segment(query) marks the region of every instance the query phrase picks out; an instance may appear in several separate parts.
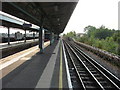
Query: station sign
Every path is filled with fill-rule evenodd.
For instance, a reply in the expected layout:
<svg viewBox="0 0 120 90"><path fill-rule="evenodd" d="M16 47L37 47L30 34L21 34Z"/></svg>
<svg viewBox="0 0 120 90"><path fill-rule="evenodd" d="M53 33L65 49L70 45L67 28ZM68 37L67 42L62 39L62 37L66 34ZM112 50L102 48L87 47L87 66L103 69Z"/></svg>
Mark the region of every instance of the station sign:
<svg viewBox="0 0 120 90"><path fill-rule="evenodd" d="M23 23L23 27L25 28L29 28L32 27L32 24Z"/></svg>

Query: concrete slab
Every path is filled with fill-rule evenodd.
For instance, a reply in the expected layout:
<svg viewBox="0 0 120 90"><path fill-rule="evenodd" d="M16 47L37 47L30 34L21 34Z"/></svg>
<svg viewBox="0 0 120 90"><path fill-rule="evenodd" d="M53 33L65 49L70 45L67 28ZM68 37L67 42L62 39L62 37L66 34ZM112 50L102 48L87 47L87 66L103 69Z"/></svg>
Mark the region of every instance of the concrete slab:
<svg viewBox="0 0 120 90"><path fill-rule="evenodd" d="M41 89L45 88L48 89L58 89L60 86L60 80L61 74L59 73L62 73L62 80L61 85L62 83L62 88L68 89L69 85L68 84L67 74L66 71L65 60L63 51L63 49L61 53L61 47L57 40L56 42L52 44L52 45L45 48L44 54L37 53L30 58L29 57L29 56L22 58L21 57L21 61L25 61L23 60L27 59L26 61L11 72L3 78L2 77L3 88L15 89L20 88L38 89L38 88ZM61 66L61 59L62 61L62 71L60 70Z"/></svg>
<svg viewBox="0 0 120 90"><path fill-rule="evenodd" d="M15 69L3 78L2 77L2 81L3 85L2 83L3 88L35 88L44 70L44 69L46 66L49 60L49 59L53 53L53 51L55 47L58 42L56 42L51 46L49 46L45 48L45 52L44 54L40 54L39 52L37 53L33 56L32 56L30 60L28 60Z"/></svg>
<svg viewBox="0 0 120 90"><path fill-rule="evenodd" d="M67 79L66 65L65 65L65 57L64 57L64 52L63 52L63 49L62 49L62 53L61 53L61 49L63 47L63 44L61 43L62 47L61 46L59 47L59 51L57 56L56 64L55 65L53 76L51 81L51 85L50 88L54 89L54 88L57 89L61 87L59 85L60 85L60 82L59 79L60 79L60 64L61 62L60 62L60 58L62 60L62 82L61 83L62 83L62 88L64 88L64 89L68 89L68 79ZM62 55L61 54L62 54ZM62 57L61 56L62 56ZM62 59L61 58L62 58Z"/></svg>
<svg viewBox="0 0 120 90"><path fill-rule="evenodd" d="M50 59L49 60L49 61L41 77L40 78L40 79L37 84L36 88L50 88L51 81L53 74L54 68L56 61L58 53L60 42L58 42L57 46L56 46Z"/></svg>

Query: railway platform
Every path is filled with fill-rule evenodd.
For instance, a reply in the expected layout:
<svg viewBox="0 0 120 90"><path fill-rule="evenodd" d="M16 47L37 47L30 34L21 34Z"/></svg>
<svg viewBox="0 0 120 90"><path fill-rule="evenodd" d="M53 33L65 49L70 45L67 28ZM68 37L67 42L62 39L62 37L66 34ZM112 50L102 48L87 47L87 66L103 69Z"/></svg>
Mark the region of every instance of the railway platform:
<svg viewBox="0 0 120 90"><path fill-rule="evenodd" d="M67 88L69 87L68 82L65 60L64 55L64 53L62 49L62 44L61 40L56 40L51 46L49 41L44 44L45 46L45 48L43 54L40 53L38 47L38 46L33 47L28 50L28 51L22 53L24 53L31 52L27 55L22 55L24 56L20 57L20 54L14 55L14 59L15 58L17 58L20 60L17 60L10 64L10 61L7 59L9 58L13 58L13 57L6 57L6 60L8 61L3 60L2 65L3 68L0 68L2 73L1 79L2 81L2 86L3 90L6 89L12 89L27 88L31 89L38 88ZM9 61L9 65L8 63Z"/></svg>
<svg viewBox="0 0 120 90"><path fill-rule="evenodd" d="M45 42L44 45L45 46L43 52L41 53L38 45L14 54L7 57L1 59L0 61L1 67L0 66L0 71L2 74L0 77L2 85L2 90L6 90L6 89L10 90L23 89L21 90L28 89L32 90L39 89L88 89L112 89L119 90L119 83L120 81L118 77L112 72L111 73L109 69L107 69L93 57L89 56L87 53L83 52L80 46L72 41L69 41L60 39L58 40L54 40L54 43L50 44L50 41Z"/></svg>
<svg viewBox="0 0 120 90"><path fill-rule="evenodd" d="M34 40L34 39L31 40L26 40L26 43L24 40L18 41L10 42L10 45L7 44L9 43L0 43L0 49L7 48L13 46L15 46L21 44L34 42L39 40L37 39Z"/></svg>
<svg viewBox="0 0 120 90"><path fill-rule="evenodd" d="M23 89L21 90L51 89L68 89L73 90L80 89L78 90L99 89L106 90L110 89L115 90L120 90L120 69L119 67L120 57L109 54L101 50L85 44L80 42L76 42L72 37L62 37L62 34L79 0L75 0L72 3L71 0L67 0L67 2L63 2L60 0L60 2L8 2L6 1L1 3L2 9L0 12L0 17L1 15L0 21L3 23L0 27L1 31L0 36L2 36L2 42L8 42L6 43L0 43L0 49L1 53L0 54L1 58L0 63L0 85L0 89L5 90L16 90ZM17 40L24 40L19 43L15 42L10 42ZM31 40L27 41L28 39L32 39L36 41ZM15 30L13 33L13 29ZM35 40L37 38L39 40Z"/></svg>

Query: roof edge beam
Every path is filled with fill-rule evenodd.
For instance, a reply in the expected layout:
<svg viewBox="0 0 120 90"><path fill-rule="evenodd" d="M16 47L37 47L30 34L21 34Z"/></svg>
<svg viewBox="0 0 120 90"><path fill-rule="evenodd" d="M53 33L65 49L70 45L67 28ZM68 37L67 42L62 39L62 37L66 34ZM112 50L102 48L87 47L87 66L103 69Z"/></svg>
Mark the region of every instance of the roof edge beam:
<svg viewBox="0 0 120 90"><path fill-rule="evenodd" d="M18 9L25 14L29 16L33 19L40 23L40 21L30 14L16 5L11 2L7 2L13 6Z"/></svg>

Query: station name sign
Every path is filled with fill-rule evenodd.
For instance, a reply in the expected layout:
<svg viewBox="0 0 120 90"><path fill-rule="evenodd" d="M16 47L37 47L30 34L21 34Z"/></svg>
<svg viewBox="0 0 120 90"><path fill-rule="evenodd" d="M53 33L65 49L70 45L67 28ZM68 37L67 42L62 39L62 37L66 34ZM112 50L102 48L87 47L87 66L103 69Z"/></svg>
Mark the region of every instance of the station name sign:
<svg viewBox="0 0 120 90"><path fill-rule="evenodd" d="M25 28L29 28L32 27L32 24L23 23L23 27Z"/></svg>

